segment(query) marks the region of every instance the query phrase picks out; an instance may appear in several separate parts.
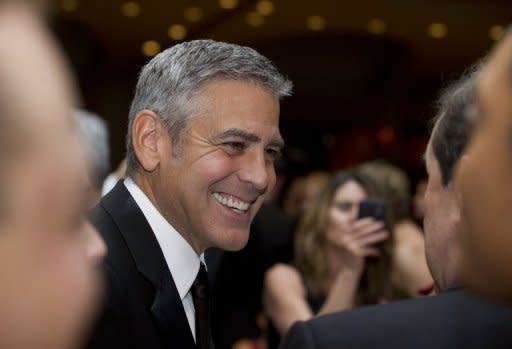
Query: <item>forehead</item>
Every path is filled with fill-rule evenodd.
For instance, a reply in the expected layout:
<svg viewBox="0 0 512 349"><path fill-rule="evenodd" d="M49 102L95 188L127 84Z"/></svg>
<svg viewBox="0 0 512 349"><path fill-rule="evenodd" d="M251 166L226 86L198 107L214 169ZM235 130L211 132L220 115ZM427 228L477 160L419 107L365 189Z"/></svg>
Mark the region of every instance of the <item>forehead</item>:
<svg viewBox="0 0 512 349"><path fill-rule="evenodd" d="M191 123L191 127L202 127L206 133L212 136L227 129L237 129L252 133L265 142L275 140L283 143L279 130L279 100L265 89L258 85L249 81L227 80L219 80L210 82L203 86L195 97L193 102L196 108L196 121Z"/></svg>
<svg viewBox="0 0 512 349"><path fill-rule="evenodd" d="M509 31L508 33L493 52L479 77L477 85L480 87L497 87L493 85L499 82L506 83L506 85L510 86L512 81L512 32Z"/></svg>
<svg viewBox="0 0 512 349"><path fill-rule="evenodd" d="M354 180L349 180L336 189L333 199L336 201L349 200L360 200L366 198L366 192L364 188L360 184Z"/></svg>
<svg viewBox="0 0 512 349"><path fill-rule="evenodd" d="M28 131L32 133L24 137L24 141L31 141L36 137L55 138L68 121L75 98L75 91L65 62L61 53L52 38L39 21L27 14L19 14L15 16L3 16L0 21L0 38L5 49L2 53L2 61L0 65L1 82L3 86L8 86L3 92L7 108L24 127L24 132Z"/></svg>
<svg viewBox="0 0 512 349"><path fill-rule="evenodd" d="M279 100L265 89L257 84L250 81L226 80L215 80L204 85L198 92L194 101L203 116L215 116L215 119L220 122L255 122L277 127L279 120Z"/></svg>

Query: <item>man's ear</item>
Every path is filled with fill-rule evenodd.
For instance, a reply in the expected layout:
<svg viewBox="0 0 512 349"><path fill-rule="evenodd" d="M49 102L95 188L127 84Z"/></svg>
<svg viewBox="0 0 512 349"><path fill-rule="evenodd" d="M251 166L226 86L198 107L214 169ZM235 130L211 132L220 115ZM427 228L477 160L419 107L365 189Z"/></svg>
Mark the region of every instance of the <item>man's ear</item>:
<svg viewBox="0 0 512 349"><path fill-rule="evenodd" d="M132 126L132 142L135 153L143 169L148 172L154 171L160 163L160 157L159 146L161 146L162 136L162 131L166 132L163 127L157 114L149 110L145 109L138 112L134 119Z"/></svg>

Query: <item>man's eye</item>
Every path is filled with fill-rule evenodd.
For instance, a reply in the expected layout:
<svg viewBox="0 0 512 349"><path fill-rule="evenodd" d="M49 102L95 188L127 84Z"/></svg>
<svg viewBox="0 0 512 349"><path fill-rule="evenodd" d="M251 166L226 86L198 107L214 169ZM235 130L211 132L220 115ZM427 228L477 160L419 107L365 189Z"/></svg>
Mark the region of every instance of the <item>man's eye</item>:
<svg viewBox="0 0 512 349"><path fill-rule="evenodd" d="M233 151L243 151L246 147L246 145L242 142L224 142L223 145Z"/></svg>
<svg viewBox="0 0 512 349"><path fill-rule="evenodd" d="M266 154L272 159L275 160L279 159L281 155L281 151L278 149L273 148L269 148L265 150Z"/></svg>

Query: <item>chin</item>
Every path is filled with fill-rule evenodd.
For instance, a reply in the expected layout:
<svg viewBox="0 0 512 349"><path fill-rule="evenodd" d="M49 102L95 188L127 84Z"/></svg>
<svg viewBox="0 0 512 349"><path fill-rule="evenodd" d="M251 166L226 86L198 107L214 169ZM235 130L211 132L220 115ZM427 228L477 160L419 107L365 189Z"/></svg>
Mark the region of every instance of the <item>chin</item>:
<svg viewBox="0 0 512 349"><path fill-rule="evenodd" d="M249 230L243 231L231 231L226 234L223 234L222 238L216 243L216 247L220 248L227 251L236 251L240 250L245 247L248 241L249 237Z"/></svg>

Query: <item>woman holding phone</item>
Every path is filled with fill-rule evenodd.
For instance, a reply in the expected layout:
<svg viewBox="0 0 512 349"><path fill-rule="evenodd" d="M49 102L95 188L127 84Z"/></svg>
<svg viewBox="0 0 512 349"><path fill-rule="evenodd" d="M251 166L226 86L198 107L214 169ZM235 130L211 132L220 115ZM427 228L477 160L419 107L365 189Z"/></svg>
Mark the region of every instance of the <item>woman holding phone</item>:
<svg viewBox="0 0 512 349"><path fill-rule="evenodd" d="M392 242L383 222L370 217L358 218L359 205L362 201L372 196L374 192L363 175L355 171L342 171L333 176L300 222L295 237L295 256L294 265L277 264L268 270L265 276L264 291L264 304L266 313L272 325L269 334L270 349L277 344L272 332L274 327L278 335L284 335L294 321L306 320L316 315L349 309L361 305L378 303L390 299L391 291L390 280L391 250Z"/></svg>

